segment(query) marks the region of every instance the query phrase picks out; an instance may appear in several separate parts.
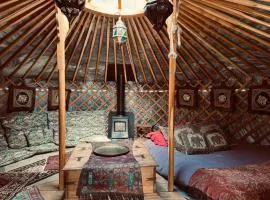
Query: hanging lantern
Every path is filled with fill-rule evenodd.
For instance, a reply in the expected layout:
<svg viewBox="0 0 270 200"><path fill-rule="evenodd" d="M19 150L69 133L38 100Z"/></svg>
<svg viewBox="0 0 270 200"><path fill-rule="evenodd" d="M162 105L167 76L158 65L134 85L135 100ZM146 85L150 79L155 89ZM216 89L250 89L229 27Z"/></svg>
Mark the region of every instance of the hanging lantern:
<svg viewBox="0 0 270 200"><path fill-rule="evenodd" d="M121 19L121 15L118 20L114 26L113 27L113 37L115 41L116 39L116 42L120 45L126 42L127 38L127 28L124 23Z"/></svg>

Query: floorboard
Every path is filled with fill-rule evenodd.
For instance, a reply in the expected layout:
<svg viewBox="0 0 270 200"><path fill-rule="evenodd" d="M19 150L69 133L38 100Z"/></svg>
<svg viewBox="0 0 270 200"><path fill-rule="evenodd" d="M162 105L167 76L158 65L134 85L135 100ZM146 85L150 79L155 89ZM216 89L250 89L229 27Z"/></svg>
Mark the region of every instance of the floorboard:
<svg viewBox="0 0 270 200"><path fill-rule="evenodd" d="M145 200L186 200L190 198L188 198L183 196L180 190L176 188L174 192L167 192L167 180L163 178L157 174L157 193L151 194L146 194L145 196ZM63 192L58 190L58 177L56 174L53 181L50 177L50 181L46 182L46 179L41 182L37 183L39 189L42 196L43 196L44 200L61 200L63 197Z"/></svg>

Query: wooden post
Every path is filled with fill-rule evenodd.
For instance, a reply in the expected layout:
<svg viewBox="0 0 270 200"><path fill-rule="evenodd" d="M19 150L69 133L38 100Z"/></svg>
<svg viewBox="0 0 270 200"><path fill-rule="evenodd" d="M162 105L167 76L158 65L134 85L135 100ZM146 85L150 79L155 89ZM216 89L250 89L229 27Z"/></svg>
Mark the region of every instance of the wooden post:
<svg viewBox="0 0 270 200"><path fill-rule="evenodd" d="M168 175L168 192L172 192L174 188L174 111L175 89L175 83L176 61L176 56L177 58L176 49L176 28L175 30L176 22L176 0L173 0L174 10L172 15L168 20L168 32L170 40L170 51L168 57L169 55L169 98L168 105L169 109L168 124L168 155L169 161L168 166L169 164Z"/></svg>
<svg viewBox="0 0 270 200"><path fill-rule="evenodd" d="M121 10L122 8L122 0L118 0L118 9Z"/></svg>
<svg viewBox="0 0 270 200"><path fill-rule="evenodd" d="M65 41L69 27L69 23L67 18L66 17L56 5L57 12L56 13L57 22L58 34L57 55L57 65L59 72L59 171L59 190L64 190L64 172L61 170L64 168L65 162L65 150L66 128L66 110L65 89Z"/></svg>

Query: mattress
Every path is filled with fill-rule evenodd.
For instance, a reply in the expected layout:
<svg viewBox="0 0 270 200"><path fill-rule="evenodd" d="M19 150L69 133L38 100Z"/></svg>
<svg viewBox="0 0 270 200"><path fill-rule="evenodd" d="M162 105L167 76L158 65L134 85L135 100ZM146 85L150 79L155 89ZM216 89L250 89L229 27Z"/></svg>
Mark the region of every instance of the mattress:
<svg viewBox="0 0 270 200"><path fill-rule="evenodd" d="M174 160L175 158L175 169L174 173L175 179L175 183L180 186L187 186L192 175L197 169L204 168L217 168L232 167L236 167L249 164L255 164L263 162L270 160L270 149L262 147L247 145L235 147L230 150L224 151L219 151L207 154L187 155L176 150L175 151ZM157 172L164 177L167 178L168 174L168 148L155 145L151 140L147 140L144 144L149 151L157 162Z"/></svg>

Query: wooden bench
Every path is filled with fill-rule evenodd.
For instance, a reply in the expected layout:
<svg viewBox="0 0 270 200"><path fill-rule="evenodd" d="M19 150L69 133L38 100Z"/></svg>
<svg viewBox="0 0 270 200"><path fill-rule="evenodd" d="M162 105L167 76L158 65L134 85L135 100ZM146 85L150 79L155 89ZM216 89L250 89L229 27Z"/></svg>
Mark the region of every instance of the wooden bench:
<svg viewBox="0 0 270 200"><path fill-rule="evenodd" d="M81 171L84 165L88 160L92 152L92 147L91 143L81 143L76 146L71 155L64 168L65 180L65 199L70 200L77 200L76 192L79 179ZM147 150L143 144L142 140L139 139L134 141L133 148L133 153L141 168L143 188L144 193L156 193L156 162Z"/></svg>

